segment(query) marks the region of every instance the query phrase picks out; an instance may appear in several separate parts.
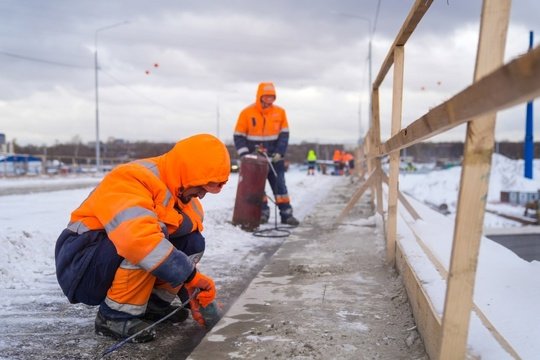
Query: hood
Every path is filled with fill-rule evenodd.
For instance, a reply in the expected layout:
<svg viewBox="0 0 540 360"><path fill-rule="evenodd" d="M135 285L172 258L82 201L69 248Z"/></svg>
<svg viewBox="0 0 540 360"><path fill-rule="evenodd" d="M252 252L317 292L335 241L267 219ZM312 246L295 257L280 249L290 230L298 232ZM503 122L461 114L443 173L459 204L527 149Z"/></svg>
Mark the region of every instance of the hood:
<svg viewBox="0 0 540 360"><path fill-rule="evenodd" d="M160 157L159 166L160 173L168 189L175 197L181 187L185 189L190 187L204 185L210 182L222 183L227 181L230 173L230 159L228 151L224 144L217 138L212 135L206 134L199 134L179 141L171 150Z"/></svg>
<svg viewBox="0 0 540 360"><path fill-rule="evenodd" d="M261 112L263 111L262 106L260 100L261 96L266 95L271 95L276 96L275 88L273 83L271 82L263 82L259 84L258 88L255 102L257 110Z"/></svg>

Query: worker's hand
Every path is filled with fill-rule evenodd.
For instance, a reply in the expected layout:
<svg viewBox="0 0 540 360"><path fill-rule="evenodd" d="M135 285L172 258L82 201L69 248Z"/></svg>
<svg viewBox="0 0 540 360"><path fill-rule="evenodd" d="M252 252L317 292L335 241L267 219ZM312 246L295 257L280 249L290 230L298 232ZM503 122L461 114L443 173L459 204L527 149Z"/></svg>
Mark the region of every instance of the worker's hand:
<svg viewBox="0 0 540 360"><path fill-rule="evenodd" d="M281 160L282 158L281 154L277 153L275 153L272 157L272 162L276 163L277 162Z"/></svg>
<svg viewBox="0 0 540 360"><path fill-rule="evenodd" d="M256 146L255 151L256 153L265 154L267 153L267 149L261 144L260 144Z"/></svg>
<svg viewBox="0 0 540 360"><path fill-rule="evenodd" d="M200 305L198 300L193 298L190 302L190 308L192 317L200 326L205 327L206 327L206 323L204 318L200 310Z"/></svg>
<svg viewBox="0 0 540 360"><path fill-rule="evenodd" d="M202 306L205 307L209 304L215 299L216 293L215 285L213 279L197 271L194 276L192 280L188 282L184 285L190 296L196 288L200 289L200 293L197 295L195 300Z"/></svg>

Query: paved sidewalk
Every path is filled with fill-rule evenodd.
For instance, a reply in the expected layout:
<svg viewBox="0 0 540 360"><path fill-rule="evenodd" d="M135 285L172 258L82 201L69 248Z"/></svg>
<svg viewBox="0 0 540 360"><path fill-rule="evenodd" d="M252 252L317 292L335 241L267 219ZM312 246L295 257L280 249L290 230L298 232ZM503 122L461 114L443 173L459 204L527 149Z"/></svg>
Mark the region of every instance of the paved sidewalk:
<svg viewBox="0 0 540 360"><path fill-rule="evenodd" d="M291 235L225 315L188 358L195 360L220 359L427 359L422 342L417 333L405 292L395 272L384 264L384 250L382 236L376 226L366 196L357 204L343 225L333 228L333 222L358 185L351 185L344 181L342 186L334 190L328 201L316 207L311 215Z"/></svg>

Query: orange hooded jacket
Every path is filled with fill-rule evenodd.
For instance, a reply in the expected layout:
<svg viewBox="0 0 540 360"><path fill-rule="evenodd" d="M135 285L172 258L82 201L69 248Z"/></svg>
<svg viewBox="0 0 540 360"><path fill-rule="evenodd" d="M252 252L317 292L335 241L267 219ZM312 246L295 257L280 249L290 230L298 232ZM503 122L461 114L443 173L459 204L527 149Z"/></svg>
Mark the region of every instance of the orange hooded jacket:
<svg viewBox="0 0 540 360"><path fill-rule="evenodd" d="M187 256L175 248L167 239L168 235L178 230L186 221L195 218L199 209L199 220L193 221L191 230L202 229L202 207L197 199L192 199L188 204L184 204L176 197L180 189L203 185L210 182L223 183L227 181L230 173L230 161L228 152L224 144L212 135L201 134L190 137L180 141L168 152L160 156L145 159L118 166L109 173L82 204L72 214L68 229L80 234L90 230L104 229L120 256L150 272L157 277L177 286L181 283L193 272L194 266ZM185 212L177 211L175 207Z"/></svg>
<svg viewBox="0 0 540 360"><path fill-rule="evenodd" d="M340 150L335 148L333 156L333 161L336 162L342 162L343 160L343 152Z"/></svg>
<svg viewBox="0 0 540 360"><path fill-rule="evenodd" d="M278 153L284 156L288 147L289 133L289 127L285 110L277 105L273 105L265 109L262 108L261 101L261 96L266 95L271 95L276 96L276 92L273 83L269 82L264 82L259 84L255 102L243 110L240 114L238 118L234 133L234 143L239 156L254 152L257 146L262 145L268 154L271 155Z"/></svg>

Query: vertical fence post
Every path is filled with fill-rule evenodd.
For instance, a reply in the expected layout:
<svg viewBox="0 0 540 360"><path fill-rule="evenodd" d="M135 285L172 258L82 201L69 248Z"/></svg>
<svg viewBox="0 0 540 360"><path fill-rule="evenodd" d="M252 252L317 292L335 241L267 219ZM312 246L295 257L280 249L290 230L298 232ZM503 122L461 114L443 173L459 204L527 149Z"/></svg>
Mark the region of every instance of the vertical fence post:
<svg viewBox="0 0 540 360"><path fill-rule="evenodd" d="M395 252L397 232L397 216L398 188L400 157L400 150L390 153L390 159L389 182L388 186L389 190L388 205L387 240L387 260L389 264L393 266L395 262ZM393 84L392 107L392 113L391 136L396 135L401 128L403 89L404 57L404 46L396 46L394 50L394 63Z"/></svg>
<svg viewBox="0 0 540 360"><path fill-rule="evenodd" d="M371 144L374 152L378 152L381 142L380 120L379 105L379 89L372 89L372 129L371 133L372 137L372 142ZM382 170L381 165L381 159L378 157L373 158L374 168L376 170L375 177L375 189L377 201L377 211L384 219L383 208L382 185L382 179L381 175Z"/></svg>
<svg viewBox="0 0 540 360"><path fill-rule="evenodd" d="M491 159L494 147L495 114L491 114L468 122L454 234L443 316L441 342L439 359L465 359L477 264L485 210L491 165ZM481 22L474 79L476 81L502 65L510 10L510 0L484 0L482 10Z"/></svg>

